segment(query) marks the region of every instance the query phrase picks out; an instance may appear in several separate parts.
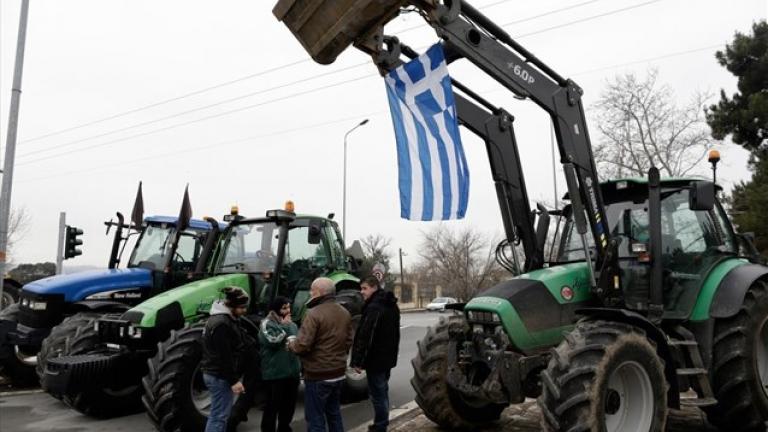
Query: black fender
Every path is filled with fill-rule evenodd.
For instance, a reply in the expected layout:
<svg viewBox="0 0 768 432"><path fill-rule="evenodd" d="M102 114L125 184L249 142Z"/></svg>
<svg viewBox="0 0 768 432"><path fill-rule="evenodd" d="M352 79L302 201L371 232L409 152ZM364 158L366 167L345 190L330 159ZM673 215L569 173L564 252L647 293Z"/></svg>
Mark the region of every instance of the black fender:
<svg viewBox="0 0 768 432"><path fill-rule="evenodd" d="M601 308L584 308L576 311L577 315L592 319L600 319L625 323L642 329L646 334L656 345L657 352L663 360L665 369L664 373L669 386L667 398L668 406L675 409L680 409L679 389L677 380L676 365L673 357L664 332L645 317L637 313L623 309Z"/></svg>
<svg viewBox="0 0 768 432"><path fill-rule="evenodd" d="M768 277L768 266L756 264L747 264L736 267L729 271L719 284L716 292L711 303L709 313L711 318L727 318L735 315L739 310L743 303L746 293L753 283L759 279Z"/></svg>

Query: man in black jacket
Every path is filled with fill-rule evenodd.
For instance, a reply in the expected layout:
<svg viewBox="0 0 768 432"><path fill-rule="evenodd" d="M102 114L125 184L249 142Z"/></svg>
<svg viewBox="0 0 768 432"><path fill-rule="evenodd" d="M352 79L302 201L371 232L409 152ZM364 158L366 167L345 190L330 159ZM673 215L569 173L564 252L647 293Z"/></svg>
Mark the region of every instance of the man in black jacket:
<svg viewBox="0 0 768 432"><path fill-rule="evenodd" d="M396 366L399 347L400 331L400 313L397 303L397 298L390 292L379 288L379 281L375 276L370 276L361 281L361 292L365 300L365 304L360 322L356 332L352 352L351 366L358 372L366 371L370 398L374 409L374 423L368 428L372 431L385 431L389 423L389 409L388 386L391 369Z"/></svg>
<svg viewBox="0 0 768 432"><path fill-rule="evenodd" d="M237 320L246 313L249 298L243 290L237 287L226 287L223 291L225 298L214 303L211 308L211 315L206 324L202 337L203 355L201 366L204 381L211 394L211 409L205 432L222 432L226 430L228 418L232 410L234 395L241 394L246 390L240 380L242 356L246 349L246 340Z"/></svg>

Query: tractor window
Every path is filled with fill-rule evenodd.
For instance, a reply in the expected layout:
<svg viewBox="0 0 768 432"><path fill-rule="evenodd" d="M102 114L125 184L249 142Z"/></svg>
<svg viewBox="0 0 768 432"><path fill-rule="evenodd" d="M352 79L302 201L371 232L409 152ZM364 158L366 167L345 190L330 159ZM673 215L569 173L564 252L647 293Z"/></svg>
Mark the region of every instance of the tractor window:
<svg viewBox="0 0 768 432"><path fill-rule="evenodd" d="M288 232L288 239L285 246L285 253L281 275L281 282L278 294L291 298L301 297L301 292L308 292L312 281L323 273L329 262L324 240L317 244L309 243L309 229L308 225L292 225ZM299 224L307 221L296 221Z"/></svg>
<svg viewBox="0 0 768 432"><path fill-rule="evenodd" d="M716 241L713 228L706 213L691 211L688 207L687 192L684 200L680 198L682 191L663 201L662 210L662 243L668 243L664 253L700 253L706 251L708 242Z"/></svg>
<svg viewBox="0 0 768 432"><path fill-rule="evenodd" d="M715 221L719 228L725 249L730 252L738 253L738 248L735 233L733 232L733 228L722 206L718 202L713 210Z"/></svg>
<svg viewBox="0 0 768 432"><path fill-rule="evenodd" d="M326 266L328 262L327 256L324 244L322 241L318 244L312 244L308 242L309 234L309 226L294 226L289 229L288 241L285 247L285 260L284 265L291 266L302 264L312 267L319 267Z"/></svg>
<svg viewBox="0 0 768 432"><path fill-rule="evenodd" d="M169 254L173 235L175 231L172 227L165 225L147 225L144 229L130 258L128 267L141 267L153 269L163 269L167 261L167 255Z"/></svg>
<svg viewBox="0 0 768 432"><path fill-rule="evenodd" d="M202 244L204 236L201 233L193 231L185 231L181 236L178 243L175 256L174 261L178 263L196 263L202 248Z"/></svg>
<svg viewBox="0 0 768 432"><path fill-rule="evenodd" d="M339 234L337 225L334 223L328 223L325 227L324 234L328 242L330 250L332 263L336 264L333 266L338 269L342 269L346 268L346 258L343 243Z"/></svg>
<svg viewBox="0 0 768 432"><path fill-rule="evenodd" d="M262 223L247 225L238 225L229 230L223 249L223 254L218 261L217 272L228 273L239 273L243 272L256 273L273 272L276 260L279 232L277 225L273 223Z"/></svg>

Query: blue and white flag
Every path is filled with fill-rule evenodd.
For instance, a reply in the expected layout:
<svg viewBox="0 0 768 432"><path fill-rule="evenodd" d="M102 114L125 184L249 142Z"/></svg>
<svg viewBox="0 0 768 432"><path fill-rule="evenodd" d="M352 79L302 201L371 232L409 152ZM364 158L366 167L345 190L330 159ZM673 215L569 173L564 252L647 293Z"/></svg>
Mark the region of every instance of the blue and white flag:
<svg viewBox="0 0 768 432"><path fill-rule="evenodd" d="M399 174L399 184L402 218L423 221L461 219L466 213L469 189L469 174L460 136L454 97L444 55L441 44L436 44L419 57L386 74L385 80L397 143Z"/></svg>

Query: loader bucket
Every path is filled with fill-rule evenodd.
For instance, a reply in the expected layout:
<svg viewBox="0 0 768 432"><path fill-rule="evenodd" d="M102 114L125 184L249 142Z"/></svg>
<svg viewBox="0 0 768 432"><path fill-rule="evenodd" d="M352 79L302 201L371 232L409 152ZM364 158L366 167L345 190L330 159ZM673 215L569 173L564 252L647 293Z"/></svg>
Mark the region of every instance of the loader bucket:
<svg viewBox="0 0 768 432"><path fill-rule="evenodd" d="M338 55L356 41L397 16L401 7L407 0L279 0L273 9L273 14L286 25L315 61L321 64L329 64L335 61Z"/></svg>

